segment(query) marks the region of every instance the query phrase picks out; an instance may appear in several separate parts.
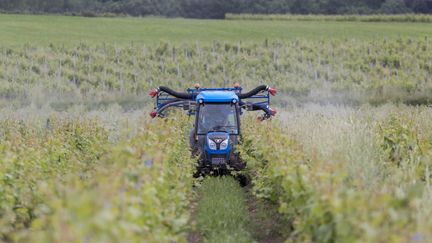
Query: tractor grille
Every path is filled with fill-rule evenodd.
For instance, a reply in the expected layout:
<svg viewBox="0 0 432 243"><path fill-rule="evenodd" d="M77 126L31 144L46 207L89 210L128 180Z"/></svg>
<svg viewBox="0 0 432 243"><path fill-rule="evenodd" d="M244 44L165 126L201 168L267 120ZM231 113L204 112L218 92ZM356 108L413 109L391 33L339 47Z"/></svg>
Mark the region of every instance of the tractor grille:
<svg viewBox="0 0 432 243"><path fill-rule="evenodd" d="M225 156L221 157L223 156L216 156L211 158L211 163L214 165L221 165L226 163L226 161Z"/></svg>

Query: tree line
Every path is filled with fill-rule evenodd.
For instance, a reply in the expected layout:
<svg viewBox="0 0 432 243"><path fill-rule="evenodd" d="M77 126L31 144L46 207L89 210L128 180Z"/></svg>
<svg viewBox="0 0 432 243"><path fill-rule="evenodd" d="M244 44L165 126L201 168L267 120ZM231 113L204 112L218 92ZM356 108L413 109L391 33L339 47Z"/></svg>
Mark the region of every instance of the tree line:
<svg viewBox="0 0 432 243"><path fill-rule="evenodd" d="M391 14L414 13L432 13L432 0L0 0L0 11L4 12L49 13L92 15L97 15L107 13L128 15L135 16L146 16L151 15L173 17L202 18L224 18L226 13L277 14Z"/></svg>

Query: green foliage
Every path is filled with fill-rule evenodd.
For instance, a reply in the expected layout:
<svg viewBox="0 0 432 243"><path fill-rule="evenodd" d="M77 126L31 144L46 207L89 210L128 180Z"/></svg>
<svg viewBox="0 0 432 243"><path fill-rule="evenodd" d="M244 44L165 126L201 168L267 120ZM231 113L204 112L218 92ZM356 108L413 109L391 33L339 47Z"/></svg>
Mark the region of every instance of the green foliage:
<svg viewBox="0 0 432 243"><path fill-rule="evenodd" d="M161 0L157 1L145 0L30 0L3 0L0 4L0 10L12 12L34 12L65 13L69 12L85 14L106 13L126 14L136 16L156 15L158 16L204 18L224 18L225 13L245 13L278 14L288 13L299 14L360 14L383 13L401 13L414 12L427 13L432 11L432 5L426 0L417 0L413 1L403 0L323 0L270 0L266 1L260 0L178 0Z"/></svg>
<svg viewBox="0 0 432 243"><path fill-rule="evenodd" d="M139 133L129 139L119 141L117 144L109 144L106 130L93 121L50 120L44 128L37 129L32 126L14 122L6 122L0 126L4 135L1 146L1 167L0 220L2 240L42 242L74 242L86 240L100 242L137 241L163 242L170 241L183 241L188 228L187 224L189 217L189 196L192 186L193 160L187 147L185 136L189 122L185 119L179 119L162 121L158 124L144 123Z"/></svg>
<svg viewBox="0 0 432 243"><path fill-rule="evenodd" d="M382 136L381 147L389 163L402 169L403 170L410 170L410 168L415 168L413 180L425 180L432 161L431 158L432 138L423 138L419 137L420 132L413 122L413 120L408 120L401 114L397 115L395 114L386 121L380 124L380 138Z"/></svg>
<svg viewBox="0 0 432 243"><path fill-rule="evenodd" d="M402 0L386 0L386 1L381 7L381 12L388 14L395 14L406 13L410 12L410 9L406 6L404 1Z"/></svg>
<svg viewBox="0 0 432 243"><path fill-rule="evenodd" d="M279 206L279 210L292 225L294 230L289 239L293 241L311 242L373 242L404 241L416 234L426 237L427 231L417 231L431 227L419 223L415 207L422 196L421 189L426 185L417 184L411 185L412 181L405 176L410 174L402 170L419 168L417 163L403 169L389 170L392 178L387 184L383 182L373 188L361 188L364 178L358 176L351 177L349 172L350 161L324 161L319 157L311 157L303 150L303 146L284 132L283 126L274 121L257 125L255 121L249 120L244 128L244 142L240 150L242 155L248 162L248 167L253 177L253 187L256 195L271 201ZM404 147L404 141L394 141ZM398 137L396 132L394 136Z"/></svg>
<svg viewBox="0 0 432 243"><path fill-rule="evenodd" d="M0 146L0 158L1 162L0 171L1 184L0 203L0 222L1 228L0 239L5 240L13 239L14 234L29 227L34 218L38 217L39 212L49 210L44 207L47 199L40 191L40 187L46 181L52 180L62 184L66 175L73 177L86 177L87 171L91 169L104 152L108 139L106 131L91 121L72 121L55 119L47 121L45 128L19 122L6 120L1 123L2 138Z"/></svg>
<svg viewBox="0 0 432 243"><path fill-rule="evenodd" d="M421 152L417 135L413 128L410 124L403 123L396 116L392 116L387 123L382 125L384 126L381 129L381 135L383 138L382 145L382 149L387 152L389 160L393 162L398 166L399 166L403 163L405 159L416 159L412 157Z"/></svg>
<svg viewBox="0 0 432 243"><path fill-rule="evenodd" d="M90 99L93 104L115 102L113 96L122 96L122 102L127 103L129 97L143 96L149 88L162 85L183 89L198 81L204 86L227 86L239 81L247 89L268 80L284 94L277 104L288 104L292 96L301 101L333 101L334 95L342 102L398 102L429 103L430 99L432 66L428 23L362 23L274 21L221 21L195 22L190 20L140 19L89 19L51 16L2 16L0 58L0 92L4 106L10 107L13 100L46 109L45 101L59 109L82 98ZM113 135L111 126L128 130L131 113L124 113L125 125L107 117L105 122L98 120L55 118L34 123L12 118L2 119L0 129L0 241L45 242L115 242L120 241L183 242L189 228L189 206L194 165L185 140L190 123L185 119L158 120L156 124L139 119L138 132ZM296 112L297 107L284 113L288 118L282 124L274 121L257 125L252 119L244 122L244 144L239 148L253 178L253 189L256 195L277 205L281 214L292 226L290 241L345 242L403 242L431 238L430 178L432 126L430 108L385 108L362 107L352 114L346 109L341 109L346 118L334 111L336 119L330 119L323 112ZM238 185L233 182L213 178L204 182L201 193L203 199L198 219L206 238L229 241L236 231L236 241L250 241L247 231L247 214ZM2 113L2 117L18 117L20 112L32 116L25 110ZM66 29L78 34L68 36L58 29ZM215 236L213 227L220 227L224 233ZM387 117L386 109L402 111ZM228 210L214 212L215 204ZM422 17L429 21L427 16L414 16L413 22ZM383 16L379 21L387 21L393 17ZM135 106L149 101L143 98ZM29 39L35 42L23 46ZM19 31L24 28L38 31ZM100 26L97 33L93 33L96 26Z"/></svg>
<svg viewBox="0 0 432 243"><path fill-rule="evenodd" d="M352 15L348 14L340 15L302 15L280 14L226 14L225 19L232 20L262 20L295 21L329 21L352 22L423 22L428 23L432 22L432 16L427 14L400 14L401 13L409 13L409 10L401 9L400 10L401 6L397 4L398 0L396 0L396 4L386 2L382 7L385 14L371 15ZM399 14L393 14L398 12Z"/></svg>

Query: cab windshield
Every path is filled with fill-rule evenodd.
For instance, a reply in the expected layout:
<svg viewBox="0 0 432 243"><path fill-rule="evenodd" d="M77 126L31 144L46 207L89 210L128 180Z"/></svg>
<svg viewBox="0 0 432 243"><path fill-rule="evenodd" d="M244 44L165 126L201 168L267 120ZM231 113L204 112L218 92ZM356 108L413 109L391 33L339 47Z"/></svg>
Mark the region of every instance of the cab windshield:
<svg viewBox="0 0 432 243"><path fill-rule="evenodd" d="M236 110L236 106L231 104L202 104L199 109L198 124L198 134L206 134L209 132L227 132L231 134L238 134L237 114Z"/></svg>

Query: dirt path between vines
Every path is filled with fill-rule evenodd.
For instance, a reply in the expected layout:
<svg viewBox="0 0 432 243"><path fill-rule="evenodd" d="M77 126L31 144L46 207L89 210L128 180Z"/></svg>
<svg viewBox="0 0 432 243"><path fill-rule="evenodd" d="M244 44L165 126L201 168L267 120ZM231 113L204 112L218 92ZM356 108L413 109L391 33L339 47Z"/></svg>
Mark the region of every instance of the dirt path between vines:
<svg viewBox="0 0 432 243"><path fill-rule="evenodd" d="M239 195L240 200L244 201L248 220L247 231L249 231L251 238L251 242L270 243L275 243L284 242L287 238L288 233L290 232L290 228L288 224L284 223L280 215L277 211L276 205L273 205L263 200L257 199L252 193L250 184L249 186L241 188ZM192 230L188 235L186 240L190 243L196 243L203 242L205 238L200 231L200 227L197 225L198 217L197 209L200 202L200 198L198 198L191 204L192 216L191 224L192 226ZM221 235L220 240L231 238L227 238ZM279 233L281 232L286 232L283 234ZM222 198L225 195L221 195Z"/></svg>
<svg viewBox="0 0 432 243"><path fill-rule="evenodd" d="M284 242L287 238L288 233L291 231L290 227L288 223L284 223L282 217L277 211L277 207L263 200L256 198L252 193L252 189L250 185L244 188L247 202L249 209L249 215L251 222L251 232L253 237L257 242L264 243L275 243ZM284 234L280 233L284 231Z"/></svg>

